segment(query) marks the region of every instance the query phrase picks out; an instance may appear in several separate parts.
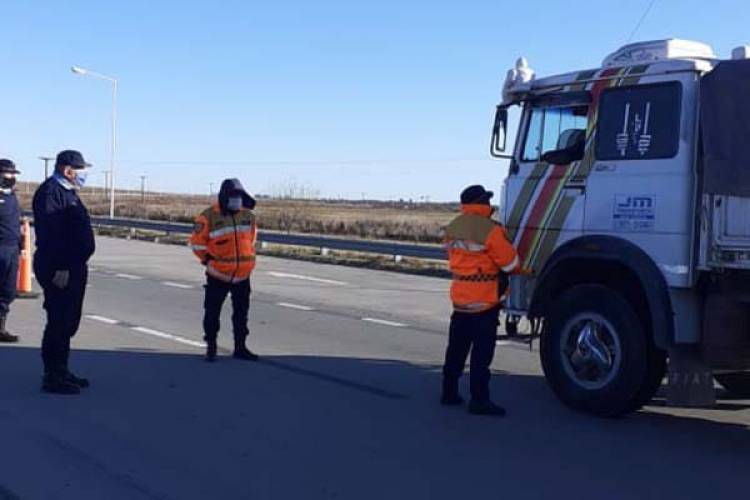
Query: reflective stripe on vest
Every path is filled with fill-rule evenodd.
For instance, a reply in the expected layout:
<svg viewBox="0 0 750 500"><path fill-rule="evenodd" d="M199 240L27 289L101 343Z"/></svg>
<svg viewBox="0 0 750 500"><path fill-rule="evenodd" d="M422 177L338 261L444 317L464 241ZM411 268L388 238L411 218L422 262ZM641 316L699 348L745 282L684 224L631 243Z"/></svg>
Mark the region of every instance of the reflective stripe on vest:
<svg viewBox="0 0 750 500"><path fill-rule="evenodd" d="M451 250L461 250L476 253L482 252L486 250L485 245L474 242L473 241L456 239L458 240L451 240L445 244L446 249Z"/></svg>
<svg viewBox="0 0 750 500"><path fill-rule="evenodd" d="M496 281L500 278L500 274L485 274L467 275L463 275L453 274L453 279L457 281L466 282L492 282Z"/></svg>
<svg viewBox="0 0 750 500"><path fill-rule="evenodd" d="M454 309L457 311L474 313L490 309L498 304L483 302L476 302L474 303L462 304L458 304L454 303Z"/></svg>
<svg viewBox="0 0 750 500"><path fill-rule="evenodd" d="M238 256L240 257L233 256L229 256L225 257L221 256L213 256L212 259L213 261L225 263L246 262L255 261L256 257L253 255L249 255L247 256Z"/></svg>
<svg viewBox="0 0 750 500"><path fill-rule="evenodd" d="M252 225L233 225L222 228L213 230L209 234L209 238L214 239L228 234L232 234L236 231L237 233L250 232L252 231Z"/></svg>
<svg viewBox="0 0 750 500"><path fill-rule="evenodd" d="M234 277L230 275L225 274L218 271L210 265L206 269L206 273L210 276L225 282L232 283L238 283L243 281L249 279L249 277L239 278Z"/></svg>

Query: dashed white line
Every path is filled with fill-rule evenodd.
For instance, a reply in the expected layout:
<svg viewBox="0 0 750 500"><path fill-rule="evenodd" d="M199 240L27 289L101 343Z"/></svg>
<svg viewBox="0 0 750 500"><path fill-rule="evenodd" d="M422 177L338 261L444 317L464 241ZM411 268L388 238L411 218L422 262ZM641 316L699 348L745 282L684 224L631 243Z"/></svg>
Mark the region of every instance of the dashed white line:
<svg viewBox="0 0 750 500"><path fill-rule="evenodd" d="M185 289L190 289L194 288L193 286L185 284L174 282L166 281L161 283L163 284L163 285L176 288Z"/></svg>
<svg viewBox="0 0 750 500"><path fill-rule="evenodd" d="M378 324L386 326L399 327L406 327L407 325L402 323L375 318L364 317L366 318L362 318L362 321Z"/></svg>
<svg viewBox="0 0 750 500"><path fill-rule="evenodd" d="M101 316L95 315L86 315L85 317L90 320L97 321L103 323L112 325L116 325L120 323L120 321L113 319Z"/></svg>
<svg viewBox="0 0 750 500"><path fill-rule="evenodd" d="M137 326L135 327L131 327L131 330L140 333L176 342L194 347L203 348L205 347L205 343L188 339L183 337L152 329L144 327Z"/></svg>
<svg viewBox="0 0 750 500"><path fill-rule="evenodd" d="M290 303L280 302L276 305L283 307L297 310L308 311L314 311L314 308L307 306Z"/></svg>
<svg viewBox="0 0 750 500"><path fill-rule="evenodd" d="M132 280L143 280L143 278L139 276L130 274L123 273L119 273L115 275L115 277L120 278Z"/></svg>
<svg viewBox="0 0 750 500"><path fill-rule="evenodd" d="M327 284L343 286L349 284L341 281L320 278L289 273L277 272L272 271L267 273L268 275L281 278L285 278Z"/></svg>

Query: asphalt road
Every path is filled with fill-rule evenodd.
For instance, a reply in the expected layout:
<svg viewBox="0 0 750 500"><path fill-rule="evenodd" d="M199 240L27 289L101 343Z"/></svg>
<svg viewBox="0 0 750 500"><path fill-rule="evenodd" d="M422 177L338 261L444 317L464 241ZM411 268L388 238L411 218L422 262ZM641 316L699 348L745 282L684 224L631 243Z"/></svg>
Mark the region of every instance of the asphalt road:
<svg viewBox="0 0 750 500"><path fill-rule="evenodd" d="M73 369L92 379L92 387L79 397L41 395L39 345L43 320L40 300L16 302L9 326L23 337L19 346L0 346L0 499L205 499L368 498L453 499L462 497L591 499L746 498L750 460L750 401L723 399L716 410L667 409L659 401L630 417L609 421L567 411L553 396L542 377L536 352L520 346L499 346L492 386L494 398L510 410L506 419L468 416L462 408L444 409L437 404L448 311L446 280L261 257L253 281L250 346L264 357L260 363L239 362L226 356L232 337L228 329L221 334L222 358L214 365L201 360L202 271L186 248L99 238L82 330L74 342ZM228 306L223 324L230 325Z"/></svg>

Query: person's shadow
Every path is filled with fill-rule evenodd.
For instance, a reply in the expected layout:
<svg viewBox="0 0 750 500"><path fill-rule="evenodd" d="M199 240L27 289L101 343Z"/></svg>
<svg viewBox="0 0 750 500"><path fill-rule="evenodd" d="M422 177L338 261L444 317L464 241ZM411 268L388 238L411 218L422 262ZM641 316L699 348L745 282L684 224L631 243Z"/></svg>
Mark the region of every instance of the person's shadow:
<svg viewBox="0 0 750 500"><path fill-rule="evenodd" d="M76 351L71 362L93 385L80 396L66 397L39 393L39 350L7 346L0 349L0 426L4 459L0 479L0 490L18 497L115 498L457 498L467 494L511 498L720 498L744 492L750 456L746 401L723 400L721 410L673 410L654 405L623 419L602 419L569 411L553 396L542 376L495 373L491 387L496 400L510 410L507 419L469 416L464 409L439 406L440 368L399 361L319 356L266 356L258 363L236 361L224 356L215 364L205 363L199 354L170 354L153 351Z"/></svg>

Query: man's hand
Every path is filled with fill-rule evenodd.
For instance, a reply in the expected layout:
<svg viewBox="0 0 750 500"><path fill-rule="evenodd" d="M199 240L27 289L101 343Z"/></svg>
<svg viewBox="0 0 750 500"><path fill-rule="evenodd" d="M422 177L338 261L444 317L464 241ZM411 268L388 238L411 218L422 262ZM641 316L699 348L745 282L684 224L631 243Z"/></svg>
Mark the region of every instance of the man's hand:
<svg viewBox="0 0 750 500"><path fill-rule="evenodd" d="M60 289L66 289L69 283L69 276L70 274L68 270L59 270L61 271L56 271L53 277L52 282L56 287Z"/></svg>
<svg viewBox="0 0 750 500"><path fill-rule="evenodd" d="M534 273L533 269L521 266L512 274L515 274L523 276L532 276Z"/></svg>

